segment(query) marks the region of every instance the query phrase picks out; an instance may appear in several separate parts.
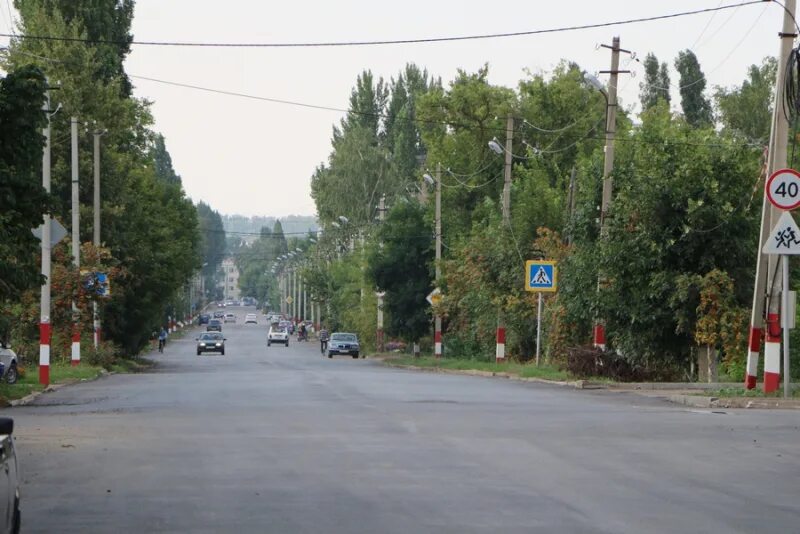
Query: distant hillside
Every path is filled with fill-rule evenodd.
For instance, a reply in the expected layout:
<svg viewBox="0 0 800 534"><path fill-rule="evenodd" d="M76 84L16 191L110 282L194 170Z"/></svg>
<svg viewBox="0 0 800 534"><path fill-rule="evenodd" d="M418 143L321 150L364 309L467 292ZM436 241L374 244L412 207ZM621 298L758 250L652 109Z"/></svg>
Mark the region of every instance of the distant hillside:
<svg viewBox="0 0 800 534"><path fill-rule="evenodd" d="M318 228L317 219L313 216L288 216L279 218L258 216L250 217L239 215L221 215L223 226L226 232L231 237L238 235L248 241L247 237L253 234L259 234L262 228L266 226L271 230L274 226L276 220L280 219L284 234L288 237L291 236L304 237L310 231L316 231Z"/></svg>

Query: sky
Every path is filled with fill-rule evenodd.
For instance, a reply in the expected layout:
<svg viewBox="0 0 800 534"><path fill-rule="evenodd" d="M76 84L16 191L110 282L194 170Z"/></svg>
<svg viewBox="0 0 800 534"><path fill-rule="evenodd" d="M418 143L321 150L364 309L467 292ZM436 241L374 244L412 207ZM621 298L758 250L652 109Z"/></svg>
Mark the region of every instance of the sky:
<svg viewBox="0 0 800 534"><path fill-rule="evenodd" d="M562 59L573 61L605 83L611 52L598 46L619 35L622 47L636 55L623 57L619 68L632 70L634 75L621 75L618 87L621 106L636 112L644 57L649 51L670 65L673 105L679 105L678 76L672 63L680 50L693 49L708 80L708 87L741 85L748 67L777 52L783 12L777 2L761 3L727 10L660 21L550 34L458 42L354 47L304 48L213 48L134 46L125 66L135 87L134 96L151 101L156 130L163 134L177 173L182 177L185 190L194 201L203 200L222 213L265 216L312 215L316 213L309 182L316 167L328 159L332 128L345 114L213 93L146 80L142 77L251 95L345 109L356 78L365 68L386 79L394 78L406 63L415 62L448 85L459 68L472 73L488 62L492 84L514 87L530 73L549 73ZM135 40L158 41L266 43L409 39L514 32L624 20L736 4L743 0L574 0L565 3L536 0L507 0L501 3L470 0L407 0L391 2L380 0L294 0L290 2L238 0L137 0L132 31ZM0 28L7 29L10 9L0 9Z"/></svg>

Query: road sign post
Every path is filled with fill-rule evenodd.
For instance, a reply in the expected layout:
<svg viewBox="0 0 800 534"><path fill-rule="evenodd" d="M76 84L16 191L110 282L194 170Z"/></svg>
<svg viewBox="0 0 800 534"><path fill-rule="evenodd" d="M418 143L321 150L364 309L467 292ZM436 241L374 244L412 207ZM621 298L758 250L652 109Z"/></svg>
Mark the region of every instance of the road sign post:
<svg viewBox="0 0 800 534"><path fill-rule="evenodd" d="M526 277L525 288L527 291L538 292L537 321L536 346L535 360L538 367L540 361L541 333L541 319L543 308L543 297L542 293L548 292L552 293L557 291L557 266L555 261L543 260L528 260L525 269Z"/></svg>
<svg viewBox="0 0 800 534"><path fill-rule="evenodd" d="M784 385L784 397L788 399L791 395L790 386L790 348L789 333L792 323L790 315L789 286L789 255L800 255L800 230L789 211L784 211L775 227L770 234L762 250L764 254L780 255L782 259L781 325L783 332L783 363ZM765 353L764 382L764 392L770 392L777 390L781 372L778 351L774 354ZM798 191L798 204L800 204L800 191ZM771 180L779 173L775 173L770 179ZM768 196L770 191L768 182ZM770 195L770 202L774 203Z"/></svg>

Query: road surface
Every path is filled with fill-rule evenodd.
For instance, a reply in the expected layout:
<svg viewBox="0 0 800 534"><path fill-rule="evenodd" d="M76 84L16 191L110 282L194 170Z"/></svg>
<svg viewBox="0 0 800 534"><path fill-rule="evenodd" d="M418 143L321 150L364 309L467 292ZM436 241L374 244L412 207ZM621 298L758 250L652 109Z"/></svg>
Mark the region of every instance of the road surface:
<svg viewBox="0 0 800 534"><path fill-rule="evenodd" d="M693 410L630 394L571 390L548 385L390 369L372 361L322 357L313 342L266 348L266 325L241 325L248 308L238 308L239 324L225 326L227 355L195 355L194 334L169 343L154 372L132 375L115 375L41 396L34 405L4 410L13 417L22 472L23 532L450 533L707 533L800 532L800 414L788 411Z"/></svg>

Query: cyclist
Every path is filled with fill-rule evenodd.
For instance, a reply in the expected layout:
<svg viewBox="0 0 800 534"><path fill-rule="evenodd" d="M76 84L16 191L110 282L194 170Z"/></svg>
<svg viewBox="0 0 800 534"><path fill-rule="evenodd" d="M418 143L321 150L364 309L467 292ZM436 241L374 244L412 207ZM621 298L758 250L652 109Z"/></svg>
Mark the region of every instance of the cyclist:
<svg viewBox="0 0 800 534"><path fill-rule="evenodd" d="M327 329L323 326L319 333L319 337L321 345L321 353L325 353L327 347L329 336Z"/></svg>
<svg viewBox="0 0 800 534"><path fill-rule="evenodd" d="M168 335L166 329L162 327L158 337L159 341L158 348L159 352L163 353L164 346L165 346Z"/></svg>

